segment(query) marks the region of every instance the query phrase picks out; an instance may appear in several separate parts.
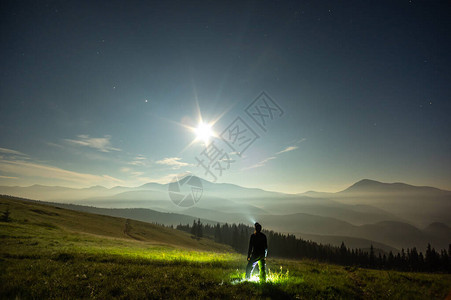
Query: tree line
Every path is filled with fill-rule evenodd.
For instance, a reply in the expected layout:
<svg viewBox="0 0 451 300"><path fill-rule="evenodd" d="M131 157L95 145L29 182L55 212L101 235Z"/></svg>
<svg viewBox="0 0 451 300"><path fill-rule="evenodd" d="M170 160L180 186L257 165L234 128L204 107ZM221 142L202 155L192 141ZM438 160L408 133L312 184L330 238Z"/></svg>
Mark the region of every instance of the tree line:
<svg viewBox="0 0 451 300"><path fill-rule="evenodd" d="M404 271L427 272L444 272L451 273L451 243L449 249L437 251L429 244L425 253L420 252L414 247L410 249L403 249L397 253L389 252L388 254L373 247L372 244L369 249L350 249L342 242L340 247L328 245L324 245L311 241L307 241L290 234L283 234L272 231L263 230L267 237L268 241L268 256L284 258L297 259L307 258L325 262L349 266L379 269L387 269ZM177 229L190 233L194 236L213 238L216 242L229 245L238 252L247 255L249 239L255 228L242 224L215 224L217 225L203 224L198 220L191 225L177 225Z"/></svg>

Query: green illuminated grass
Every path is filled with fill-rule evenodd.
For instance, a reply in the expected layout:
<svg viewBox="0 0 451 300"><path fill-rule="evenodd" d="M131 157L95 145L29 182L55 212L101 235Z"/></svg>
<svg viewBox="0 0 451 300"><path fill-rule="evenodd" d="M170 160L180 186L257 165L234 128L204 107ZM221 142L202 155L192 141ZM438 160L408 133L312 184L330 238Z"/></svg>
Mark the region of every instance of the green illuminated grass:
<svg viewBox="0 0 451 300"><path fill-rule="evenodd" d="M198 240L183 232L140 222L76 212L18 200L0 199L0 212L9 204L13 221L8 223L0 222L0 299L27 299L96 298L100 299L123 298L141 299L146 298L170 299L201 298L215 299L222 298L246 298L355 299L445 299L451 285L451 276L447 274L425 274L370 270L330 265L307 260L299 261L269 258L267 262L268 279L265 283L243 280L245 267L247 262L245 257L234 252L227 246L217 244L207 239Z"/></svg>

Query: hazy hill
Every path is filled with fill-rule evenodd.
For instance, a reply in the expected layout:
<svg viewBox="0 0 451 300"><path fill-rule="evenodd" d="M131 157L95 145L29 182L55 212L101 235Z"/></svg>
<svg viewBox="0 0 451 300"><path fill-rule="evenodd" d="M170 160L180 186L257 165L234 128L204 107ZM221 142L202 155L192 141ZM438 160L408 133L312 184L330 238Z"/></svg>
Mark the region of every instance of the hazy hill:
<svg viewBox="0 0 451 300"><path fill-rule="evenodd" d="M440 238L446 236L451 237L451 228L445 224L437 222L433 222L435 223L432 223L422 230L426 233L432 236Z"/></svg>
<svg viewBox="0 0 451 300"><path fill-rule="evenodd" d="M261 205L266 211L270 211L274 214L290 214L295 212L334 218L348 222L355 225L359 225L383 221L405 221L404 219L379 208L364 204L348 204L324 198L316 198L298 195L300 196L293 196L288 199L272 199Z"/></svg>
<svg viewBox="0 0 451 300"><path fill-rule="evenodd" d="M383 250L386 254L391 251L396 254L399 250L397 248L391 247L385 244L377 242L362 238L358 238L346 236L321 235L308 234L304 233L294 233L297 237L306 240L310 240L325 245L341 246L342 242L345 242L346 247L354 249L356 248L361 249L369 249L372 244L374 249L378 249Z"/></svg>
<svg viewBox="0 0 451 300"><path fill-rule="evenodd" d="M145 208L103 208L88 206L70 204L52 203L47 203L54 206L78 211L110 216L133 219L144 222L162 224L168 226L182 224L191 224L195 220L199 219L189 215L174 213L169 213L161 212ZM200 221L204 224L216 225L217 221L200 218Z"/></svg>
<svg viewBox="0 0 451 300"><path fill-rule="evenodd" d="M370 224L366 224L357 226L337 219L312 215L298 213L289 215L267 215L258 217L266 227L277 231L297 234L299 236L308 235L315 241L320 242L325 240L321 236L338 236L348 238L357 238L379 243L396 249L417 247L417 249L424 250L428 243L439 249L447 249L451 241L451 236L447 234L449 231L437 230L432 235L429 231L424 231L412 225L403 222L387 221Z"/></svg>
<svg viewBox="0 0 451 300"><path fill-rule="evenodd" d="M0 194L9 195L31 199L39 200L65 202L74 201L89 197L94 197L99 195L110 196L118 193L121 188L117 189L108 189L104 187L97 186L88 188L83 188L79 189L57 186L32 185L27 187L11 186L0 186Z"/></svg>
<svg viewBox="0 0 451 300"><path fill-rule="evenodd" d="M364 195L373 194L409 194L409 193L417 195L422 194L441 194L445 195L450 193L448 191L444 191L433 187L423 186L415 186L403 183L384 183L368 179L363 179L337 194L358 194L360 193Z"/></svg>
<svg viewBox="0 0 451 300"><path fill-rule="evenodd" d="M143 190L131 191L121 193L111 196L88 198L76 201L77 204L90 205L102 207L129 208L134 208L138 207L143 208L148 208L165 212L182 212L186 210L186 208L175 205L170 199L167 191ZM201 199L195 206L199 208L208 209L222 212L235 213L250 213L259 214L266 213L263 209L245 202L237 202L234 200L203 195Z"/></svg>
<svg viewBox="0 0 451 300"><path fill-rule="evenodd" d="M369 237L373 240L385 243L393 246L399 249L408 247L409 248L416 247L419 249L424 250L429 242L437 248L442 249L447 249L447 242L443 236L441 240L431 236L417 228L409 224L398 222L387 221L373 224L362 225L355 228L352 236L363 237Z"/></svg>
<svg viewBox="0 0 451 300"><path fill-rule="evenodd" d="M378 207L407 220L411 223L420 227L424 227L433 222L440 222L451 226L451 216L449 213L451 210L451 192L431 187L422 187L409 185L401 183L385 183L369 180L362 180L341 192L327 195L330 198L344 203L355 204L364 204Z"/></svg>

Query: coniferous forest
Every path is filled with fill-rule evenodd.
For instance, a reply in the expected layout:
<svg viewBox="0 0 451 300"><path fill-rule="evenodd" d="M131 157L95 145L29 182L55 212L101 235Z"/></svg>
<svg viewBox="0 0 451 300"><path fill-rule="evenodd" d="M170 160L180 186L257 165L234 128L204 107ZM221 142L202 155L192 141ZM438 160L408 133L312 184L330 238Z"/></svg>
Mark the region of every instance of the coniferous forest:
<svg viewBox="0 0 451 300"><path fill-rule="evenodd" d="M320 244L311 241L307 241L290 234L283 234L272 231L263 230L267 237L268 241L268 257L274 257L296 259L306 258L331 263L348 266L352 266L377 269L386 269L403 271L424 272L440 272L451 273L451 244L448 250L435 250L429 243L425 253L419 252L415 247L411 249L402 249L397 253L390 252L388 253L378 249L374 249L372 245L369 249L350 249L342 242L340 247ZM178 225L177 229L190 233L196 237L206 237L214 239L217 242L229 245L238 252L246 255L248 250L249 237L254 231L253 227L242 224L217 224L213 226L209 224L203 224L199 221L193 221L192 225Z"/></svg>

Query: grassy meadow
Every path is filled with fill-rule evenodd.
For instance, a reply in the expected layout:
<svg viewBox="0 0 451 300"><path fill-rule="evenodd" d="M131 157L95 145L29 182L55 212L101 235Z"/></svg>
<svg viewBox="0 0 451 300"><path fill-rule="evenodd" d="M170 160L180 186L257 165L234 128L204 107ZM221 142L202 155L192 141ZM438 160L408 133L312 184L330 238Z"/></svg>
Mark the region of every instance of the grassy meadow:
<svg viewBox="0 0 451 300"><path fill-rule="evenodd" d="M80 298L107 299L115 298L136 299L234 298L239 299L257 299L262 298L289 299L444 299L451 291L451 274L430 274L372 270L326 264L308 260L296 261L269 257L267 263L270 272L266 283L243 280L246 263L246 258L225 245L218 244L207 238L195 239L185 232L137 221L72 211L29 201L0 197L0 214L9 208L11 221L0 223L0 299L47 299Z"/></svg>

